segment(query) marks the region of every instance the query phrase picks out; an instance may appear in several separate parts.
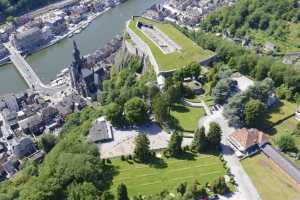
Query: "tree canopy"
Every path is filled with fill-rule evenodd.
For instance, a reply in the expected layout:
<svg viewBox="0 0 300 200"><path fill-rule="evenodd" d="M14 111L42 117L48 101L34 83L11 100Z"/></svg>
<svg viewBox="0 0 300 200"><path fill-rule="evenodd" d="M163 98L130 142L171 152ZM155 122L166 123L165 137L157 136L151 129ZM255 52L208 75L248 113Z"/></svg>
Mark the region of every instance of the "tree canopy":
<svg viewBox="0 0 300 200"><path fill-rule="evenodd" d="M139 134L135 139L135 144L134 155L136 159L144 163L150 162L149 161L151 157L150 144L150 142L148 138L145 134Z"/></svg>

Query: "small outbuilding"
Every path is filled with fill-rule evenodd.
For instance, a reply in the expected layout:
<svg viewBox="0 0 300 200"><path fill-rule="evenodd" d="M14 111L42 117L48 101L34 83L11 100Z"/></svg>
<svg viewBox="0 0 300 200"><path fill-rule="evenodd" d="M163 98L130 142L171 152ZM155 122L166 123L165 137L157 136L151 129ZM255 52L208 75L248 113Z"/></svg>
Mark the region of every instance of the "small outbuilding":
<svg viewBox="0 0 300 200"><path fill-rule="evenodd" d="M106 121L104 117L100 117L102 118L98 118L92 128L91 128L87 137L87 141L95 143L100 142L105 142L109 141L113 139L113 132L111 124L110 125L108 121Z"/></svg>

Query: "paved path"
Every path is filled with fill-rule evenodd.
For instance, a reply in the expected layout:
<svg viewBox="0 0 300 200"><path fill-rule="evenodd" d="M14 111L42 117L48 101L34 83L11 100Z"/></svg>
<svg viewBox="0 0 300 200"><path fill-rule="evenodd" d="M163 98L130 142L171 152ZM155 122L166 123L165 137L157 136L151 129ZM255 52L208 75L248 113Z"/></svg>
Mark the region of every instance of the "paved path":
<svg viewBox="0 0 300 200"><path fill-rule="evenodd" d="M268 144L263 147L262 148L262 152L275 163L292 178L298 184L300 184L300 169L293 163L289 160L276 149L269 144Z"/></svg>
<svg viewBox="0 0 300 200"><path fill-rule="evenodd" d="M204 126L208 131L209 123L212 122L217 122L220 126L223 132L221 145L224 158L227 162L227 164L231 170L231 172L234 176L237 184L237 192L233 196L227 197L227 199L236 200L261 200L261 199L253 183L243 168L239 160L229 146L226 137L235 131L235 129L228 126L228 122L222 114L222 109L214 112L210 115L200 119L199 122L199 127Z"/></svg>

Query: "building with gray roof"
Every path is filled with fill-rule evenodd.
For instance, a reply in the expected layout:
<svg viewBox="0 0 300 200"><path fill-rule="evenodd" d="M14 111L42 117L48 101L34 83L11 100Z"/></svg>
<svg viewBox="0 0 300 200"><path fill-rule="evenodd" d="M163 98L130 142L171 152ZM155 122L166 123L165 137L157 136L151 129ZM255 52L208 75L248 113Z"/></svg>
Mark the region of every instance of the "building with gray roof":
<svg viewBox="0 0 300 200"><path fill-rule="evenodd" d="M13 146L13 150L15 157L19 160L21 160L26 157L30 156L38 150L30 138L26 137L22 139L17 143L17 144Z"/></svg>
<svg viewBox="0 0 300 200"><path fill-rule="evenodd" d="M109 141L113 139L113 135L112 126L102 117L100 118L98 118L92 128L91 128L87 137L87 140L90 142L96 143L99 142L104 142Z"/></svg>
<svg viewBox="0 0 300 200"><path fill-rule="evenodd" d="M19 50L24 51L29 51L36 48L40 46L45 42L44 39L41 29L37 27L33 27L16 33L12 35L11 34L10 40L13 45Z"/></svg>

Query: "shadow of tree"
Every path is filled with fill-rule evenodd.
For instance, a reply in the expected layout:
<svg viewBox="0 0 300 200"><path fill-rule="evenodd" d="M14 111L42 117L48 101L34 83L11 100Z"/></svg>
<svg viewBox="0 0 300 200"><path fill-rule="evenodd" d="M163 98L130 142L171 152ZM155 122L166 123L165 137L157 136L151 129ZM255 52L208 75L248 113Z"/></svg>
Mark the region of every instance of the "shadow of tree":
<svg viewBox="0 0 300 200"><path fill-rule="evenodd" d="M114 177L120 174L119 169L118 167L111 165L106 165L104 166L103 167L103 180L105 180L105 184L103 184L104 190L108 190L112 185L112 181Z"/></svg>
<svg viewBox="0 0 300 200"><path fill-rule="evenodd" d="M197 156L195 153L187 151L183 151L183 152L175 157L176 159L185 160L195 160L195 156L196 158Z"/></svg>
<svg viewBox="0 0 300 200"><path fill-rule="evenodd" d="M168 121L168 126L173 129L176 130L184 131L183 130L181 126L180 128L179 121L177 119L172 116L171 116L169 120Z"/></svg>
<svg viewBox="0 0 300 200"><path fill-rule="evenodd" d="M183 113L189 112L189 109L185 106L178 104L177 105L173 105L171 108L171 110L176 112Z"/></svg>
<svg viewBox="0 0 300 200"><path fill-rule="evenodd" d="M168 165L165 161L164 159L156 157L154 157L154 159L153 157L149 163L149 166L154 168L161 169L168 167Z"/></svg>
<svg viewBox="0 0 300 200"><path fill-rule="evenodd" d="M284 117L279 119L276 121L271 121L272 117L272 114L276 113L280 113L282 108L284 105L284 103L280 101L275 106L268 110L267 114L266 115L266 120L261 123L258 128L267 133L271 135L275 135L277 132L277 131L274 127L279 125L285 121L293 117L294 117L294 113L292 113Z"/></svg>

